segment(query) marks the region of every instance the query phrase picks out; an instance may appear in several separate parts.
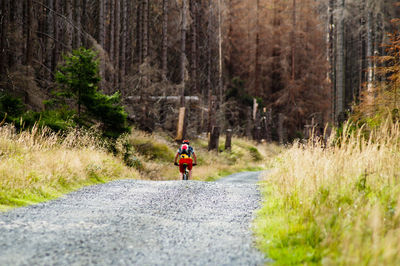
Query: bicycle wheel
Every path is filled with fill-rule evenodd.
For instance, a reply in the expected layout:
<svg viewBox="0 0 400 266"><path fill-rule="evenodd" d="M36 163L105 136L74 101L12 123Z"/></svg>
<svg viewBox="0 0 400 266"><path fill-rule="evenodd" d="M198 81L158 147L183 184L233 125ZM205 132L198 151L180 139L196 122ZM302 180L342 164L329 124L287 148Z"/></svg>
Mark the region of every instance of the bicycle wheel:
<svg viewBox="0 0 400 266"><path fill-rule="evenodd" d="M189 173L187 169L187 165L185 163L184 165L183 180L188 180Z"/></svg>

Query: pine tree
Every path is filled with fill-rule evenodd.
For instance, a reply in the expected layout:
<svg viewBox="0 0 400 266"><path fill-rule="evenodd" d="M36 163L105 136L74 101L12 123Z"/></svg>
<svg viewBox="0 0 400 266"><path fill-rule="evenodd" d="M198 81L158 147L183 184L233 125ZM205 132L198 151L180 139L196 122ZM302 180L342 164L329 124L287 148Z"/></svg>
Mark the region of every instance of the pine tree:
<svg viewBox="0 0 400 266"><path fill-rule="evenodd" d="M103 125L104 134L109 137L117 137L121 134L127 132L129 129L126 124L127 115L120 103L120 93L117 92L110 96L108 96L98 91L98 86L101 79L99 75L99 63L96 58L97 54L91 50L82 48L73 51L71 55L64 58L65 62L60 66L55 78L62 88L62 91L57 95L64 97L76 99L78 107L78 116L82 119L82 106L85 106L85 116L99 120Z"/></svg>

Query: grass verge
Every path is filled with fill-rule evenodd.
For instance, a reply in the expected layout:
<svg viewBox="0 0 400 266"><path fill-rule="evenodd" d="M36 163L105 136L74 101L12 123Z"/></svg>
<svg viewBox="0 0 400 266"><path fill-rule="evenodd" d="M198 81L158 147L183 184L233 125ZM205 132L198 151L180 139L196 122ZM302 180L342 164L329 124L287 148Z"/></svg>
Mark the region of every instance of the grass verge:
<svg viewBox="0 0 400 266"><path fill-rule="evenodd" d="M74 131L63 137L46 130L39 130L35 127L31 130L17 134L12 126L2 126L0 130L0 210L6 210L12 208L40 202L55 198L84 186L125 178L139 178L139 173L133 168L127 167L123 161L107 152L99 140L93 134L80 131Z"/></svg>
<svg viewBox="0 0 400 266"><path fill-rule="evenodd" d="M338 144L322 148L321 143L311 142L305 145L297 142L274 160L274 168L262 184L265 201L255 222L255 229L260 249L278 265L400 265L400 202L400 125L388 125L370 133L369 139L364 138L361 130L351 133L345 128Z"/></svg>

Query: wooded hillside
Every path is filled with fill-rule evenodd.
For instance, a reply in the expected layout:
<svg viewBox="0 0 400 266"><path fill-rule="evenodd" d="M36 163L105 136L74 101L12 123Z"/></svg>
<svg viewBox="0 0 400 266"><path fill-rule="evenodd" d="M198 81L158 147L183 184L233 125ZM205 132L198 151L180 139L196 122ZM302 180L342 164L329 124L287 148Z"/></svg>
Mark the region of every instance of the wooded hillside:
<svg viewBox="0 0 400 266"><path fill-rule="evenodd" d="M213 0L101 0L97 1L75 0L2 0L0 8L0 87L3 92L19 97L33 110L44 109L43 100L50 98L56 86L54 75L65 54L82 46L97 51L100 59L101 89L108 94L120 91L131 121L143 129L150 131L161 129L175 134L179 106L187 106L186 133L190 136L210 131L214 125L223 129L232 128L236 134L281 141L303 136L305 127L313 121L322 127L326 123L335 123L344 120L353 103L358 101L363 91L371 90L378 65L373 56L385 54L386 33L391 31L390 20L400 15L394 1L364 0L289 0Z"/></svg>

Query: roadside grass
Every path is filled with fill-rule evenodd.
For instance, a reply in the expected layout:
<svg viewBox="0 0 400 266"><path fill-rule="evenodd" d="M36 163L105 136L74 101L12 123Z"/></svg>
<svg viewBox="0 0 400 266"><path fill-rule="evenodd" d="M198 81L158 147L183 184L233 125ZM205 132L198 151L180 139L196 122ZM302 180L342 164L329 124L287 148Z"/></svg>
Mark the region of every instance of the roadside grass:
<svg viewBox="0 0 400 266"><path fill-rule="evenodd" d="M374 131L366 139L361 130L351 132L349 124L345 129L335 146L332 142L324 149L320 143L311 141L306 144L295 143L273 160L273 169L261 184L265 200L255 222L255 228L259 248L278 265L400 265L400 124L388 124Z"/></svg>
<svg viewBox="0 0 400 266"><path fill-rule="evenodd" d="M2 126L0 130L0 210L6 210L12 208L40 202L55 198L84 186L91 185L124 178L138 178L139 174L135 169L127 167L122 161L108 153L99 139L92 133L80 131L72 131L67 135L63 137L48 130L40 130L36 127L28 131L17 133L13 126Z"/></svg>
<svg viewBox="0 0 400 266"><path fill-rule="evenodd" d="M264 158L276 154L279 149L277 145L271 144L262 144L258 145L252 141L241 138L232 138L232 148L229 152L224 150L225 140L222 136L220 140L219 152L213 151L208 151L208 140L200 138L193 140L191 144L194 148L197 156L198 164L193 171L193 180L213 181L230 174L242 171L257 171L266 169ZM129 135L121 138L117 151L123 158L129 149L130 156L138 159L143 167L140 170L142 175L149 179L156 180L177 180L179 177L179 172L177 167L173 165L173 162L176 152L180 145L171 138L160 132L149 134L136 130Z"/></svg>

